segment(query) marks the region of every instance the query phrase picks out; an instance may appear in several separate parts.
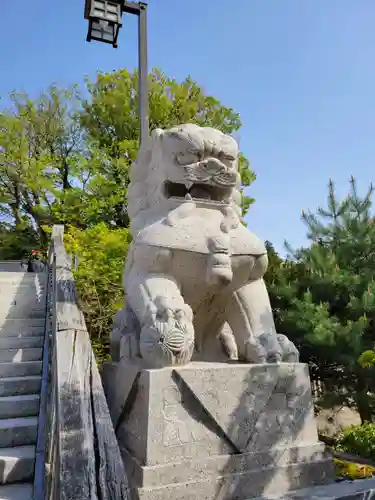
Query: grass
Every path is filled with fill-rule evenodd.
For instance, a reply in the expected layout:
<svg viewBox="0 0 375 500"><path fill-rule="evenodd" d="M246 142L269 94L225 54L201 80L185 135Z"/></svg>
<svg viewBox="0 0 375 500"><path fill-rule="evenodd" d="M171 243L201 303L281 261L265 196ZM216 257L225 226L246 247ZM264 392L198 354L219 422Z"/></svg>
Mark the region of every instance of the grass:
<svg viewBox="0 0 375 500"><path fill-rule="evenodd" d="M337 477L343 478L349 480L354 480L359 479L370 478L375 475L375 467L367 465L358 464L341 460L334 458L334 462L336 474Z"/></svg>

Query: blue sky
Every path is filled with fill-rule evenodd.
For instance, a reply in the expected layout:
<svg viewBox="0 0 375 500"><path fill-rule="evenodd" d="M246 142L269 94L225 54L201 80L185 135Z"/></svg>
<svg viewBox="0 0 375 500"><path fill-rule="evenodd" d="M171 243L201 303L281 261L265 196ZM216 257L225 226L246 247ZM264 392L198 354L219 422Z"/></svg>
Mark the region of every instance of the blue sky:
<svg viewBox="0 0 375 500"><path fill-rule="evenodd" d="M159 67L169 75L181 79L190 73L205 90L239 112L243 123L240 135L240 146L248 157L258 177L250 192L257 200L247 216L248 226L262 238L271 240L280 252L285 238L296 247L305 242L305 228L300 219L301 210L313 209L325 203L329 176L335 181L339 195L345 195L348 190L348 179L352 173L357 179L359 187L364 191L373 177L375 158L375 0L149 0L149 67ZM1 0L0 12L2 20L0 34L1 60L0 95L3 99L13 89L37 93L52 83L64 85L82 81L84 75L94 76L97 70L111 71L121 67L134 68L137 63L137 43L136 18L125 18L117 49L95 42L88 44L85 40L87 27L83 17L83 0L50 1Z"/></svg>

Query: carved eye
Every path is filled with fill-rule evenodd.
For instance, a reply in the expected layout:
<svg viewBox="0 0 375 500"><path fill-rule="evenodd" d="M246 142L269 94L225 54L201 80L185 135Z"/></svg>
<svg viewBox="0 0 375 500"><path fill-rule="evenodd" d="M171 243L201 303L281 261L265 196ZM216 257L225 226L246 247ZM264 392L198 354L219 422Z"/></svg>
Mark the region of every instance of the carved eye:
<svg viewBox="0 0 375 500"><path fill-rule="evenodd" d="M188 165L194 163L196 163L199 159L199 155L198 153L190 152L183 152L185 153L180 153L176 155L176 162L179 164L184 165Z"/></svg>
<svg viewBox="0 0 375 500"><path fill-rule="evenodd" d="M232 156L232 155L221 152L219 156L220 160L224 162L231 163L234 161L235 161L235 157Z"/></svg>

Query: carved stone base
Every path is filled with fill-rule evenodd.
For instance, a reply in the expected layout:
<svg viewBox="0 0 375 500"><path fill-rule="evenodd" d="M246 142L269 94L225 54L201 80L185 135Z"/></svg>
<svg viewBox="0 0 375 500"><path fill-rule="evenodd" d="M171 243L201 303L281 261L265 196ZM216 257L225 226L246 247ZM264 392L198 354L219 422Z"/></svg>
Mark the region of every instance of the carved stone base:
<svg viewBox="0 0 375 500"><path fill-rule="evenodd" d="M104 367L103 376L108 402L130 481L139 500L245 500L276 494L282 497L291 491L333 481L332 461L325 455L324 447L318 440L310 389L310 383L307 366L302 364L258 365L196 362L186 366L156 370L145 370L129 363L109 363Z"/></svg>

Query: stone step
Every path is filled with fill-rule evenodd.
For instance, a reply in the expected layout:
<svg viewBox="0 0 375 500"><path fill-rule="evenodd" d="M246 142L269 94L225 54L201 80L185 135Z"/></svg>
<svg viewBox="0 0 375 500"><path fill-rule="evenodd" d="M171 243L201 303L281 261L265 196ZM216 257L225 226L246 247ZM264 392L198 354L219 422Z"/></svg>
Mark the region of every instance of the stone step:
<svg viewBox="0 0 375 500"><path fill-rule="evenodd" d="M38 418L34 416L30 417L0 419L0 448L4 448L28 445L35 445L37 437L37 430Z"/></svg>
<svg viewBox="0 0 375 500"><path fill-rule="evenodd" d="M3 308L7 304L13 305L16 304L32 304L41 305L46 303L46 296L44 292L40 293L36 291L29 291L25 293L18 291L12 293L9 291L3 293L0 289L1 305Z"/></svg>
<svg viewBox="0 0 375 500"><path fill-rule="evenodd" d="M36 336L40 336L44 334L45 322L45 317L41 318L35 318L23 320L7 319L0 321L0 337L19 337Z"/></svg>
<svg viewBox="0 0 375 500"><path fill-rule="evenodd" d="M33 500L33 483L26 483L22 484L6 485L0 486L0 500Z"/></svg>
<svg viewBox="0 0 375 500"><path fill-rule="evenodd" d="M45 286L47 282L46 277L41 275L37 277L23 276L25 277L12 277L8 276L0 275L0 286L28 286L32 287L39 286Z"/></svg>
<svg viewBox="0 0 375 500"><path fill-rule="evenodd" d="M21 266L21 261L0 261L0 271L1 273L6 272L20 272L24 271Z"/></svg>
<svg viewBox="0 0 375 500"><path fill-rule="evenodd" d="M27 280L38 279L46 279L47 275L47 273L29 273L25 270L21 272L0 272L0 280L15 280L19 281L23 279Z"/></svg>
<svg viewBox="0 0 375 500"><path fill-rule="evenodd" d="M34 338L43 337L44 339L44 328L37 327L31 328L30 328L26 330L21 330L17 329L6 331L3 332L0 328L0 338L5 338L9 339L11 338L15 339L20 338L18 339L27 338Z"/></svg>
<svg viewBox="0 0 375 500"><path fill-rule="evenodd" d="M6 303L0 303L0 316L2 320L9 319L38 319L44 317L46 308L44 303L38 303L34 305L34 303L14 304L10 301Z"/></svg>
<svg viewBox="0 0 375 500"><path fill-rule="evenodd" d="M36 394L40 392L41 386L41 375L30 375L32 376L16 377L8 377L0 378L0 397L7 396L19 395L32 394Z"/></svg>
<svg viewBox="0 0 375 500"><path fill-rule="evenodd" d="M0 449L0 483L2 484L19 482L24 481L30 481L33 479L35 460L35 446L21 446L19 447L4 448Z"/></svg>
<svg viewBox="0 0 375 500"><path fill-rule="evenodd" d="M0 273L0 283L13 283L17 284L24 283L31 283L35 282L46 283L48 279L46 275L42 274L38 274L38 275L27 273L23 275L22 272L20 276L20 274L4 273Z"/></svg>
<svg viewBox="0 0 375 500"><path fill-rule="evenodd" d="M0 279L16 279L21 280L19 279L25 278L32 279L39 275L39 274L42 275L42 273L30 273L25 270L21 270L19 271L14 271L0 272Z"/></svg>
<svg viewBox="0 0 375 500"><path fill-rule="evenodd" d="M18 283L14 281L5 281L0 279L0 289L1 293L10 293L15 292L24 293L46 291L47 285L45 281L34 280L30 281L20 282Z"/></svg>
<svg viewBox="0 0 375 500"><path fill-rule="evenodd" d="M32 318L36 313L38 318L42 313L45 317L46 305L44 300L40 301L35 298L29 297L26 301L10 299L8 300L3 300L0 304L0 315L3 319L20 318L27 318L31 315Z"/></svg>
<svg viewBox="0 0 375 500"><path fill-rule="evenodd" d="M14 349L37 348L42 348L44 341L44 336L40 335L40 336L13 337L12 336L8 337L4 337L0 335L0 350L5 349Z"/></svg>
<svg viewBox="0 0 375 500"><path fill-rule="evenodd" d="M9 284L16 284L14 285L26 284L24 285L36 283L44 284L48 281L46 276L41 274L37 276L32 276L34 275L28 276L29 275L21 276L13 276L9 275L12 273L8 273L4 274L0 274L0 282L2 285Z"/></svg>
<svg viewBox="0 0 375 500"><path fill-rule="evenodd" d="M1 296L1 304L11 303L15 302L20 304L22 303L27 304L31 302L32 303L36 302L37 303L45 302L45 292L41 293L39 290L31 288L27 290L17 289L4 289L6 290L0 288L1 293L0 298Z"/></svg>
<svg viewBox="0 0 375 500"><path fill-rule="evenodd" d="M23 293L27 293L31 291L43 291L46 289L46 285L43 280L43 283L37 282L36 281L23 283L11 283L13 282L5 283L4 281L0 281L0 291L3 293L7 292L11 293L18 292Z"/></svg>
<svg viewBox="0 0 375 500"><path fill-rule="evenodd" d="M34 318L24 319L20 318L22 319L7 319L2 322L4 323L0 323L0 332L1 332L5 329L12 329L15 327L21 327L24 329L30 327L44 327L44 322L43 318Z"/></svg>
<svg viewBox="0 0 375 500"><path fill-rule="evenodd" d="M0 273L0 284L13 284L17 285L22 284L30 284L39 282L39 283L43 284L47 283L47 278L44 274L36 275L32 275L28 274L24 275L13 275L10 273Z"/></svg>
<svg viewBox="0 0 375 500"><path fill-rule="evenodd" d="M8 272L10 273L0 273L0 283L13 283L17 284L23 282L32 282L36 280L37 279L35 275L24 273L14 273Z"/></svg>
<svg viewBox="0 0 375 500"><path fill-rule="evenodd" d="M42 284L33 283L27 284L5 284L0 281L0 291L2 296L12 294L28 294L45 293L46 287Z"/></svg>
<svg viewBox="0 0 375 500"><path fill-rule="evenodd" d="M41 360L42 356L42 348L26 348L24 349L6 349L0 350L0 363L7 362L18 362L33 361L37 361Z"/></svg>
<svg viewBox="0 0 375 500"><path fill-rule="evenodd" d="M30 376L35 376L41 374L42 366L42 361L29 361L25 362L6 362L0 363L0 378L8 378Z"/></svg>
<svg viewBox="0 0 375 500"><path fill-rule="evenodd" d="M18 395L6 396L0 397L0 419L5 419L23 417L28 417L37 416L39 412L40 398L39 394L31 394L27 395Z"/></svg>
<svg viewBox="0 0 375 500"><path fill-rule="evenodd" d="M12 304L15 302L19 304L24 303L22 304L35 303L39 304L45 301L45 293L35 289L31 288L27 290L13 289L5 289L0 287L1 299L1 304L4 305L8 303Z"/></svg>
<svg viewBox="0 0 375 500"><path fill-rule="evenodd" d="M45 289L37 287L22 287L24 286L16 287L7 287L0 285L0 291L1 303L3 303L5 299L7 303L11 300L18 299L24 302L28 299L33 298L41 300L45 297L46 293Z"/></svg>
<svg viewBox="0 0 375 500"><path fill-rule="evenodd" d="M41 319L45 317L45 306L41 307L35 307L35 308L19 306L15 305L10 307L12 308L6 307L4 309L0 303L0 322L6 319L18 319L22 320L27 319Z"/></svg>

